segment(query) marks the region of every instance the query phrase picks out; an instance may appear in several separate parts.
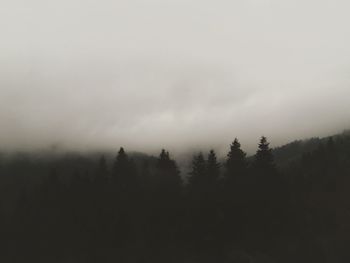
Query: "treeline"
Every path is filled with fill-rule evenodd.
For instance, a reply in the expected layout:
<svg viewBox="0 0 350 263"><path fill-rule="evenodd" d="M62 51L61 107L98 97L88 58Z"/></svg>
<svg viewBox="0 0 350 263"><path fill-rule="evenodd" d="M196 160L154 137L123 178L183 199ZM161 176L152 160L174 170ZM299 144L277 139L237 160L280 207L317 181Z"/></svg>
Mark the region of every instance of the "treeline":
<svg viewBox="0 0 350 263"><path fill-rule="evenodd" d="M32 171L28 171L26 179L37 183L23 185L17 180L12 187L19 192L13 209L0 206L1 252L1 262L203 262L348 262L347 253L349 238L349 205L350 167L349 138L335 141L331 138L325 143L320 143L316 149L303 155L300 161L293 163L282 172L276 166L273 153L266 138L262 136L255 157L248 160L238 140L234 140L224 161L220 163L213 149L208 154L199 153L193 156L191 170L185 183L175 162L167 151L162 150L158 158L135 162L121 147L111 165L103 155L94 167L75 169L74 173L67 174L72 163L68 162L65 170L51 167L48 175L39 177ZM3 199L0 205L6 203Z"/></svg>

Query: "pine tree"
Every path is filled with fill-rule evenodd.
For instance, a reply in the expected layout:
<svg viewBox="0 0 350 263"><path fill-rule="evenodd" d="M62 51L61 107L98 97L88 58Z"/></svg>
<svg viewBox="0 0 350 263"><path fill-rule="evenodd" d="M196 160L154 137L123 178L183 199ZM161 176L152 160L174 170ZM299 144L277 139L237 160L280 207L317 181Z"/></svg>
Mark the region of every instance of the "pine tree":
<svg viewBox="0 0 350 263"><path fill-rule="evenodd" d="M165 169L169 168L170 162L171 164L169 153L168 151L164 151L166 150L164 149L163 148L159 156L158 160L157 165L160 170L167 170Z"/></svg>
<svg viewBox="0 0 350 263"><path fill-rule="evenodd" d="M131 187L131 185L133 182L134 176L132 167L132 163L130 161L128 156L125 151L123 147L121 147L115 160L113 168L114 177L116 182L123 188Z"/></svg>
<svg viewBox="0 0 350 263"><path fill-rule="evenodd" d="M233 142L230 146L230 150L228 154L227 153L226 170L226 177L228 178L232 178L233 176L242 175L245 171L247 167L246 157L246 153L241 149L241 145L236 137Z"/></svg>
<svg viewBox="0 0 350 263"><path fill-rule="evenodd" d="M176 188L176 187L180 186L182 182L181 180L180 173L178 169L175 161L170 158L170 156L169 152L162 149L161 153L158 159L156 169L157 167L157 173L159 180L162 184L170 186L171 185Z"/></svg>
<svg viewBox="0 0 350 263"><path fill-rule="evenodd" d="M108 171L106 159L104 155L102 155L99 160L99 161L97 169L96 180L99 181L103 181L107 180L108 176Z"/></svg>
<svg viewBox="0 0 350 263"><path fill-rule="evenodd" d="M123 147L121 147L115 160L114 167L114 171L118 173L119 172L124 170L127 169L128 165L129 165L129 161L128 156L125 152Z"/></svg>
<svg viewBox="0 0 350 263"><path fill-rule="evenodd" d="M259 172L264 173L270 173L275 171L274 157L273 156L272 150L269 146L269 144L265 136L262 136L259 143L257 153L256 151L255 160L255 164L254 162L255 167Z"/></svg>
<svg viewBox="0 0 350 263"><path fill-rule="evenodd" d="M200 154L194 156L192 162L192 169L190 173L189 183L191 187L201 186L205 183L205 179L207 174L206 168L206 162L202 153L198 153Z"/></svg>
<svg viewBox="0 0 350 263"><path fill-rule="evenodd" d="M218 179L220 175L220 164L217 160L216 154L214 150L210 150L209 155L208 153L207 168L207 174L209 183L215 183Z"/></svg>

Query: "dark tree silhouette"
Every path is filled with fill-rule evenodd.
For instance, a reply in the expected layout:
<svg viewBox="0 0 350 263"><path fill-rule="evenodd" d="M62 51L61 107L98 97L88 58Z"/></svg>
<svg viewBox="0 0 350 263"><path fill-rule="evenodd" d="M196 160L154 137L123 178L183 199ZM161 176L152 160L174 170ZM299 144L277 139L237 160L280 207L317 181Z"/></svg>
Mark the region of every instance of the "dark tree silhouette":
<svg viewBox="0 0 350 263"><path fill-rule="evenodd" d="M274 157L273 156L272 150L269 146L269 144L265 136L262 136L259 143L257 152L256 152L254 165L256 169L263 173L271 173L275 171Z"/></svg>
<svg viewBox="0 0 350 263"><path fill-rule="evenodd" d="M95 155L66 155L40 158L36 155L19 154L14 157L2 157L0 172L0 232L1 262L188 262L303 262L349 262L350 258L348 247L350 234L349 199L350 175L350 134L342 134L334 137L293 143L272 151L265 137L261 138L255 157L247 158L236 138L231 145L222 173L214 150L210 151L206 160L202 153L194 155L187 185L183 183L178 167L167 151L162 150L159 157L131 154L127 155L122 147L113 162L106 154L96 161Z"/></svg>
<svg viewBox="0 0 350 263"><path fill-rule="evenodd" d="M113 168L115 178L116 177L117 177L124 173L128 172L128 171L130 167L128 155L125 152L123 147L121 147L115 160Z"/></svg>
<svg viewBox="0 0 350 263"><path fill-rule="evenodd" d="M216 184L218 179L219 179L220 173L220 163L218 162L216 154L214 150L210 150L207 161L207 168L208 180L210 184Z"/></svg>
<svg viewBox="0 0 350 263"><path fill-rule="evenodd" d="M136 169L133 162L128 156L125 151L123 147L121 147L116 158L113 167L114 182L122 189L128 191L134 187L137 187L137 180Z"/></svg>
<svg viewBox="0 0 350 263"><path fill-rule="evenodd" d="M229 180L236 176L238 176L242 175L245 171L247 167L246 154L241 148L241 144L239 142L237 138L235 138L233 142L230 146L230 150L227 155L227 159L225 164L226 168L226 172L225 174L227 179Z"/></svg>
<svg viewBox="0 0 350 263"><path fill-rule="evenodd" d="M206 182L207 170L207 164L202 153L199 153L199 154L193 157L192 164L192 168L190 172L189 183L191 188L202 187L203 187Z"/></svg>
<svg viewBox="0 0 350 263"><path fill-rule="evenodd" d="M107 181L109 178L107 163L106 159L104 155L102 155L99 161L97 169L96 176L95 180L98 182L99 181Z"/></svg>
<svg viewBox="0 0 350 263"><path fill-rule="evenodd" d="M163 186L166 187L176 188L181 187L182 182L178 168L175 161L170 158L170 156L169 152L163 149L160 154L159 158L157 162L157 167L156 165L157 170L156 172L160 180L160 182L163 182Z"/></svg>

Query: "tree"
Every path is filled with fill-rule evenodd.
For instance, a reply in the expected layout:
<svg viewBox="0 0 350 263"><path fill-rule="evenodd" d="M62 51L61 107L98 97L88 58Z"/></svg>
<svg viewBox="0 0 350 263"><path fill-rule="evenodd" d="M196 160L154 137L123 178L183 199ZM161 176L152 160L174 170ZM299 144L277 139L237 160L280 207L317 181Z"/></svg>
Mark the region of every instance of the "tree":
<svg viewBox="0 0 350 263"><path fill-rule="evenodd" d="M129 189L136 186L136 174L132 160L130 160L123 147L121 147L116 158L114 163L113 170L115 180L119 185L122 189L124 189L128 188Z"/></svg>
<svg viewBox="0 0 350 263"><path fill-rule="evenodd" d="M241 145L236 137L233 142L230 146L230 150L228 154L227 153L226 170L226 178L228 179L238 175L242 175L245 171L247 167L246 157L246 153L241 149Z"/></svg>
<svg viewBox="0 0 350 263"><path fill-rule="evenodd" d="M288 195L287 193L288 189L285 183L285 178L277 170L274 161L273 153L265 136L262 136L259 143L257 152L256 152L254 164L254 170L256 177L254 178L253 193L254 197L252 218L256 218L254 224L263 230L264 235L271 236L277 235L281 231L280 227L286 215L286 208L288 201Z"/></svg>
<svg viewBox="0 0 350 263"><path fill-rule="evenodd" d="M211 150L208 155L208 160L206 161L202 153L194 156L192 162L192 169L190 173L189 184L192 189L196 188L197 191L205 193L208 193L215 189L216 184L220 175L220 164L217 160L216 154L215 154L214 150Z"/></svg>
<svg viewBox="0 0 350 263"><path fill-rule="evenodd" d="M163 149L160 154L156 164L155 175L154 179L155 185L151 201L151 210L152 218L150 221L150 229L158 229L158 238L164 242L169 242L179 235L181 227L180 220L174 220L174 218L179 218L182 212L181 205L182 179L181 181L180 173L175 161L170 158L169 152Z"/></svg>
<svg viewBox="0 0 350 263"><path fill-rule="evenodd" d="M97 169L96 180L99 181L106 181L108 178L108 171L106 159L104 155L103 154L100 158Z"/></svg>
<svg viewBox="0 0 350 263"><path fill-rule="evenodd" d="M121 147L115 160L113 170L114 168L115 175L118 175L118 173L121 173L127 170L129 165L129 160L128 156L125 152L123 147Z"/></svg>
<svg viewBox="0 0 350 263"><path fill-rule="evenodd" d="M225 165L226 169L225 174L225 183L222 190L222 210L224 215L224 219L222 223L222 235L224 240L231 240L239 237L240 234L243 230L243 224L239 224L244 221L244 211L242 208L247 200L247 193L251 190L247 185L247 179L250 179L246 176L247 168L246 153L241 149L241 145L236 137L230 146L230 150L227 155L227 159Z"/></svg>
<svg viewBox="0 0 350 263"><path fill-rule="evenodd" d="M193 156L192 164L192 168L190 173L191 177L189 179L189 186L188 213L190 216L189 220L190 230L198 246L198 244L210 246L216 241L216 234L218 219L217 211L218 209L218 198L216 184L220 171L220 165L217 161L215 152L211 150L208 155L208 160L206 161L202 153Z"/></svg>
<svg viewBox="0 0 350 263"><path fill-rule="evenodd" d="M169 186L173 185L175 187L181 186L182 181L181 180L180 174L175 161L170 158L170 156L169 152L162 149L162 150L157 162L157 173L160 178L159 178L162 183Z"/></svg>
<svg viewBox="0 0 350 263"><path fill-rule="evenodd" d="M220 164L217 160L216 154L214 150L210 150L209 155L208 153L207 168L207 174L209 183L215 183L218 179L220 175Z"/></svg>
<svg viewBox="0 0 350 263"><path fill-rule="evenodd" d="M269 146L269 144L265 136L262 136L259 143L257 152L256 152L254 165L257 170L262 173L270 173L275 172L275 168L274 159L273 155L272 150Z"/></svg>
<svg viewBox="0 0 350 263"><path fill-rule="evenodd" d="M192 188L196 187L197 186L203 186L207 172L206 171L206 162L202 153L198 153L200 154L194 156L192 162L192 169L190 173L189 183Z"/></svg>

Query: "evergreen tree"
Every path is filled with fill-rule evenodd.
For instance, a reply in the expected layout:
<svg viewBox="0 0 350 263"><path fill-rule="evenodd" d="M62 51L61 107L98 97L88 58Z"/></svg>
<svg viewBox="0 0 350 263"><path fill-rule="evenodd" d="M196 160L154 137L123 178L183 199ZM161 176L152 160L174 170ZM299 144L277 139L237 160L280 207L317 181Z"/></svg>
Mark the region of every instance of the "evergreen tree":
<svg viewBox="0 0 350 263"><path fill-rule="evenodd" d="M200 154L194 156L192 162L192 169L190 173L189 183L191 187L201 186L205 183L205 179L207 174L206 168L206 162L202 153L198 153Z"/></svg>
<svg viewBox="0 0 350 263"><path fill-rule="evenodd" d="M228 179L238 175L242 175L245 171L247 167L246 157L246 153L241 149L241 145L236 137L233 142L230 146L230 150L228 154L227 153L226 170L226 178Z"/></svg>
<svg viewBox="0 0 350 263"><path fill-rule="evenodd" d="M179 191L182 184L182 182L178 168L175 161L170 158L170 156L169 152L162 149L156 164L156 178L155 178L158 185L158 187L162 188L165 192L167 188L170 191Z"/></svg>
<svg viewBox="0 0 350 263"><path fill-rule="evenodd" d="M159 156L158 162L157 165L158 163L158 168L162 169L166 169L168 166L170 161L170 157L169 152L164 149L163 148Z"/></svg>
<svg viewBox="0 0 350 263"><path fill-rule="evenodd" d="M226 169L225 174L225 183L222 189L222 211L224 215L224 219L222 223L222 235L224 240L231 240L239 237L242 230L239 226L243 219L244 212L241 208L246 201L247 194L250 190L246 183L248 177L242 175L246 175L247 169L246 153L241 148L241 144L236 137L230 146L230 150L227 155L227 159L225 165Z"/></svg>
<svg viewBox="0 0 350 263"><path fill-rule="evenodd" d="M129 160L128 156L125 152L123 147L121 147L115 160L113 169L114 169L115 174L122 173L128 170L129 166Z"/></svg>
<svg viewBox="0 0 350 263"><path fill-rule="evenodd" d="M209 182L210 183L215 183L218 179L220 175L220 164L217 160L216 154L214 150L210 150L209 155L208 153L207 168L207 174Z"/></svg>
<svg viewBox="0 0 350 263"><path fill-rule="evenodd" d="M128 188L129 189L136 186L136 180L135 182L136 176L134 166L132 160L130 160L123 147L121 147L116 158L114 163L113 170L115 180L120 187L124 189Z"/></svg>
<svg viewBox="0 0 350 263"><path fill-rule="evenodd" d="M269 146L269 144L265 136L262 136L259 143L257 152L256 153L255 158L255 162L254 164L256 169L260 172L265 173L274 172L275 170L274 158L273 155L272 150Z"/></svg>
<svg viewBox="0 0 350 263"><path fill-rule="evenodd" d="M96 180L99 181L106 181L108 178L108 171L106 159L104 155L102 155L99 160L98 166L97 169Z"/></svg>

